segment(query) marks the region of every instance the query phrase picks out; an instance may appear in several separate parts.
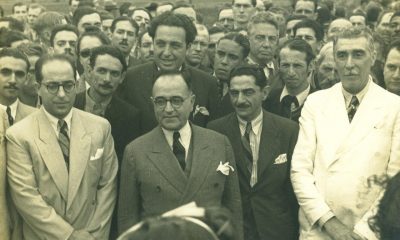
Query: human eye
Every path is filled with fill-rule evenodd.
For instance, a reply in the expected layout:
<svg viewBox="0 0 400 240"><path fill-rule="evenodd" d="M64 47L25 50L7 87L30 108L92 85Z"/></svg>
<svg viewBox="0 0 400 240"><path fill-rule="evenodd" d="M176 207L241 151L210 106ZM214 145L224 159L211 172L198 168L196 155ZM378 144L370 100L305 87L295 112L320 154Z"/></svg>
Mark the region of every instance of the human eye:
<svg viewBox="0 0 400 240"><path fill-rule="evenodd" d="M305 36L305 40L307 41L311 41L315 39L311 36Z"/></svg>
<svg viewBox="0 0 400 240"><path fill-rule="evenodd" d="M115 76L115 78L120 76L120 72L118 71L111 71L110 73L114 78Z"/></svg>
<svg viewBox="0 0 400 240"><path fill-rule="evenodd" d="M155 41L155 45L159 47L165 47L166 43L163 41Z"/></svg>
<svg viewBox="0 0 400 240"><path fill-rule="evenodd" d="M360 50L361 51L355 51L354 53L354 57L359 58L363 57L365 54L365 52Z"/></svg>
<svg viewBox="0 0 400 240"><path fill-rule="evenodd" d="M277 41L277 37L275 36L268 36L268 41L271 42L276 42Z"/></svg>
<svg viewBox="0 0 400 240"><path fill-rule="evenodd" d="M61 41L57 41L57 45L60 47L64 47L66 45L66 41L60 40Z"/></svg>
<svg viewBox="0 0 400 240"><path fill-rule="evenodd" d="M107 73L107 70L104 68L97 68L96 71L97 73L102 74L102 75Z"/></svg>
<svg viewBox="0 0 400 240"><path fill-rule="evenodd" d="M386 67L387 69L391 71L395 71L397 68L395 65L391 64L387 64Z"/></svg>
<svg viewBox="0 0 400 240"><path fill-rule="evenodd" d="M290 64L286 63L281 63L280 66L282 68L289 68L290 66Z"/></svg>
<svg viewBox="0 0 400 240"><path fill-rule="evenodd" d="M171 45L171 47L175 49L179 49L182 48L182 44L177 42L172 42Z"/></svg>
<svg viewBox="0 0 400 240"><path fill-rule="evenodd" d="M75 47L76 45L76 41L69 41L69 43L71 47Z"/></svg>
<svg viewBox="0 0 400 240"><path fill-rule="evenodd" d="M184 103L184 99L183 98L178 96L173 96L175 97L171 97L170 102L171 100L171 104L175 106L179 106L182 105L183 101Z"/></svg>
<svg viewBox="0 0 400 240"><path fill-rule="evenodd" d="M142 46L142 48L150 48L151 44L152 43L143 43Z"/></svg>
<svg viewBox="0 0 400 240"><path fill-rule="evenodd" d="M245 89L243 92L245 96L252 96L255 92L255 90L253 89Z"/></svg>
<svg viewBox="0 0 400 240"><path fill-rule="evenodd" d="M135 36L135 32L131 31L128 31L127 34L128 36L133 37Z"/></svg>
<svg viewBox="0 0 400 240"><path fill-rule="evenodd" d="M235 61L239 59L239 57L235 55L229 54L228 57L231 61Z"/></svg>
<svg viewBox="0 0 400 240"><path fill-rule="evenodd" d="M216 52L218 57L223 58L225 55L226 54L222 51L218 51Z"/></svg>
<svg viewBox="0 0 400 240"><path fill-rule="evenodd" d="M46 88L47 86L48 91L53 92L57 92L59 88L59 84L57 83L47 83Z"/></svg>
<svg viewBox="0 0 400 240"><path fill-rule="evenodd" d="M27 74L23 71L16 71L15 74L16 77L20 78L24 78L26 75Z"/></svg>
<svg viewBox="0 0 400 240"><path fill-rule="evenodd" d="M265 37L262 35L256 35L255 38L256 41L261 41L259 42L264 41Z"/></svg>
<svg viewBox="0 0 400 240"><path fill-rule="evenodd" d="M304 66L302 64L296 63L292 65L294 66L293 67L297 69L301 68Z"/></svg>
<svg viewBox="0 0 400 240"><path fill-rule="evenodd" d="M68 81L70 82L66 82L62 84L64 90L68 92L72 90L74 88L75 84L74 82Z"/></svg>
<svg viewBox="0 0 400 240"><path fill-rule="evenodd" d="M343 51L339 51L336 53L336 57L341 60L348 58L347 57L347 53Z"/></svg>
<svg viewBox="0 0 400 240"><path fill-rule="evenodd" d="M101 23L100 22L96 22L94 25L94 26L99 27L101 27Z"/></svg>
<svg viewBox="0 0 400 240"><path fill-rule="evenodd" d="M6 76L10 76L12 74L12 70L8 68L4 68L0 70L1 75Z"/></svg>
<svg viewBox="0 0 400 240"><path fill-rule="evenodd" d="M154 99L154 103L158 106L165 106L167 102L167 99L163 97L157 97Z"/></svg>
<svg viewBox="0 0 400 240"><path fill-rule="evenodd" d="M237 90L232 90L232 88L229 92L232 97L237 97L239 95L239 91Z"/></svg>

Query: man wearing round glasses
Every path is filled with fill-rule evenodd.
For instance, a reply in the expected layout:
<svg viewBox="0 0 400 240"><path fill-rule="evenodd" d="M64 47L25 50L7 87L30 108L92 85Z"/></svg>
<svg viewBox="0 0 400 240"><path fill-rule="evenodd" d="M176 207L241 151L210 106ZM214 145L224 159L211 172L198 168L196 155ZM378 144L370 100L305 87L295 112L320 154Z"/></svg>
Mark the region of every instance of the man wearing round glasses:
<svg viewBox="0 0 400 240"><path fill-rule="evenodd" d="M116 199L116 177L118 166L110 124L104 119L77 109L72 108L76 96L75 81L75 65L71 59L64 55L49 55L40 58L37 63L36 78L40 85L39 94L42 99L42 108L7 130L7 164L11 197L19 213L22 217L22 234L24 239L85 239L89 240L100 239L108 239L111 219Z"/></svg>
<svg viewBox="0 0 400 240"><path fill-rule="evenodd" d="M238 239L242 239L242 213L236 166L231 146L227 138L220 134L191 124L188 120L195 102L195 97L192 91L190 79L187 72L162 73L155 81L152 91L152 97L156 118L159 125L150 132L135 140L126 147L122 164L118 209L118 224L120 233L149 216L156 216L190 202L195 201L198 206L205 207L224 207L230 210L234 219L233 223L236 228ZM225 168L226 172L221 172L221 168Z"/></svg>

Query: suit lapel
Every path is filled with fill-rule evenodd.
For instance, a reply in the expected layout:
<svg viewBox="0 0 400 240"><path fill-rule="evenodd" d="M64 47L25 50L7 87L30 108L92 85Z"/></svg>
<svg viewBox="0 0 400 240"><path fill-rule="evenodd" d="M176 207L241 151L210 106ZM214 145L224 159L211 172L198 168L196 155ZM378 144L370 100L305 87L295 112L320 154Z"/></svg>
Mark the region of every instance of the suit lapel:
<svg viewBox="0 0 400 240"><path fill-rule="evenodd" d="M152 131L153 135L154 143L152 150L148 156L155 166L170 184L174 186L179 192L183 193L186 187L187 179L177 160L168 144L162 131L161 127L158 127Z"/></svg>
<svg viewBox="0 0 400 240"><path fill-rule="evenodd" d="M90 135L88 135L85 129L85 125L82 121L79 114L78 110L73 112L71 124L70 139L70 166L69 173L70 175L68 187L68 196L67 209L70 207L76 194L82 180L83 175L86 169L87 162L90 156L90 148L91 140Z"/></svg>
<svg viewBox="0 0 400 240"><path fill-rule="evenodd" d="M48 119L42 108L37 116L37 121L39 132L39 137L40 141L37 141L37 145L40 153L44 162L48 169L58 189L65 201L69 198L67 197L68 185L68 174L66 166L57 138L56 134L52 128Z"/></svg>
<svg viewBox="0 0 400 240"><path fill-rule="evenodd" d="M157 72L158 74L158 69L155 63L154 62L150 62L148 68L145 68L144 72L140 74L142 75L140 76L146 76L146 79L143 79L142 83L144 87L141 88L141 93L143 97L149 105L150 109L153 109L153 105L151 100L150 98L152 95L152 89L153 83L155 79Z"/></svg>

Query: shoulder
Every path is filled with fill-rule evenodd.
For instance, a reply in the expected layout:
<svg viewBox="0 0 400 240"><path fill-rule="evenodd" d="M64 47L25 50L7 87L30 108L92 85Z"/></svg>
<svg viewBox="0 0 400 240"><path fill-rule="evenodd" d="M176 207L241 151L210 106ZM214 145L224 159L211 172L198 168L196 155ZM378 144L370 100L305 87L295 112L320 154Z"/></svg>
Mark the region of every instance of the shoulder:
<svg viewBox="0 0 400 240"><path fill-rule="evenodd" d="M195 141L202 142L202 141L205 142L209 143L212 145L213 145L225 142L225 135L213 130L204 128L198 126L192 125L193 138Z"/></svg>
<svg viewBox="0 0 400 240"><path fill-rule="evenodd" d="M142 135L131 142L126 146L126 149L142 151L151 147L153 147L155 140L161 137L164 137L159 126L158 126L154 128L154 129L147 133Z"/></svg>
<svg viewBox="0 0 400 240"><path fill-rule="evenodd" d="M110 128L110 125L108 121L104 118L81 110L76 108L73 108L73 118L76 117L80 118L79 119L85 127L85 129L89 129L106 128Z"/></svg>
<svg viewBox="0 0 400 240"><path fill-rule="evenodd" d="M26 117L15 123L6 130L6 134L7 136L11 136L22 137L22 138L31 136L31 134L27 134L27 133L31 133L37 129L37 124L34 123L38 120L36 120L41 112L42 111L36 111Z"/></svg>
<svg viewBox="0 0 400 240"><path fill-rule="evenodd" d="M207 128L218 131L227 126L227 123L231 122L233 117L235 117L235 113L234 112L220 118L216 119L212 121L207 124Z"/></svg>
<svg viewBox="0 0 400 240"><path fill-rule="evenodd" d="M216 78L211 75L210 74L198 69L189 66L185 66L186 70L190 73L191 77L196 80L200 80L204 82L208 82L215 83L217 82Z"/></svg>
<svg viewBox="0 0 400 240"><path fill-rule="evenodd" d="M114 108L118 108L118 112L120 112L124 115L138 115L140 111L139 110L139 109L135 107L131 104L129 103L117 96L113 96L112 100L111 101L111 107Z"/></svg>
<svg viewBox="0 0 400 240"><path fill-rule="evenodd" d="M38 109L23 103L20 100L18 103L18 108L20 111L24 111L26 113L32 113L38 110Z"/></svg>
<svg viewBox="0 0 400 240"><path fill-rule="evenodd" d="M131 67L128 69L127 74L128 75L140 73L146 73L148 71L153 71L155 67L155 66L154 62L147 62L145 63Z"/></svg>
<svg viewBox="0 0 400 240"><path fill-rule="evenodd" d="M271 121L272 121L275 126L280 130L278 131L288 132L293 131L297 132L299 128L298 124L295 122L289 119L285 118L273 113L267 112L269 111L264 111L264 117L265 117Z"/></svg>

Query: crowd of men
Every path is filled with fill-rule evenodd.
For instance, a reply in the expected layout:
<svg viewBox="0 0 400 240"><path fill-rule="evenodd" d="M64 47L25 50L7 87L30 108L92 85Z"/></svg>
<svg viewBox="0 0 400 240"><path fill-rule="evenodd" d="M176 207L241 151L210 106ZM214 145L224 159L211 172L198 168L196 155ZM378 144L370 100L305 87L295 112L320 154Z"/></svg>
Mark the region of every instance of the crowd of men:
<svg viewBox="0 0 400 240"><path fill-rule="evenodd" d="M292 11L280 6L279 1L236 0L221 6L215 23L205 25L198 9L185 1L153 3L140 7L126 1L119 6L112 1L70 0L68 14L48 10L38 3L17 3L12 6L12 15L0 17L0 239L66 239L70 240L115 239L133 226L189 203L196 204L182 213L204 220L216 209L227 213L224 224L204 226L220 239L271 240L319 239L348 240L400 239L400 210L397 199L381 201L386 187L375 183L381 178L395 176L400 170L400 2L389 0L363 0L357 9L347 9L331 0L294 0ZM154 229L159 237L125 239L178 239L180 227ZM185 239L209 239L193 233Z"/></svg>

